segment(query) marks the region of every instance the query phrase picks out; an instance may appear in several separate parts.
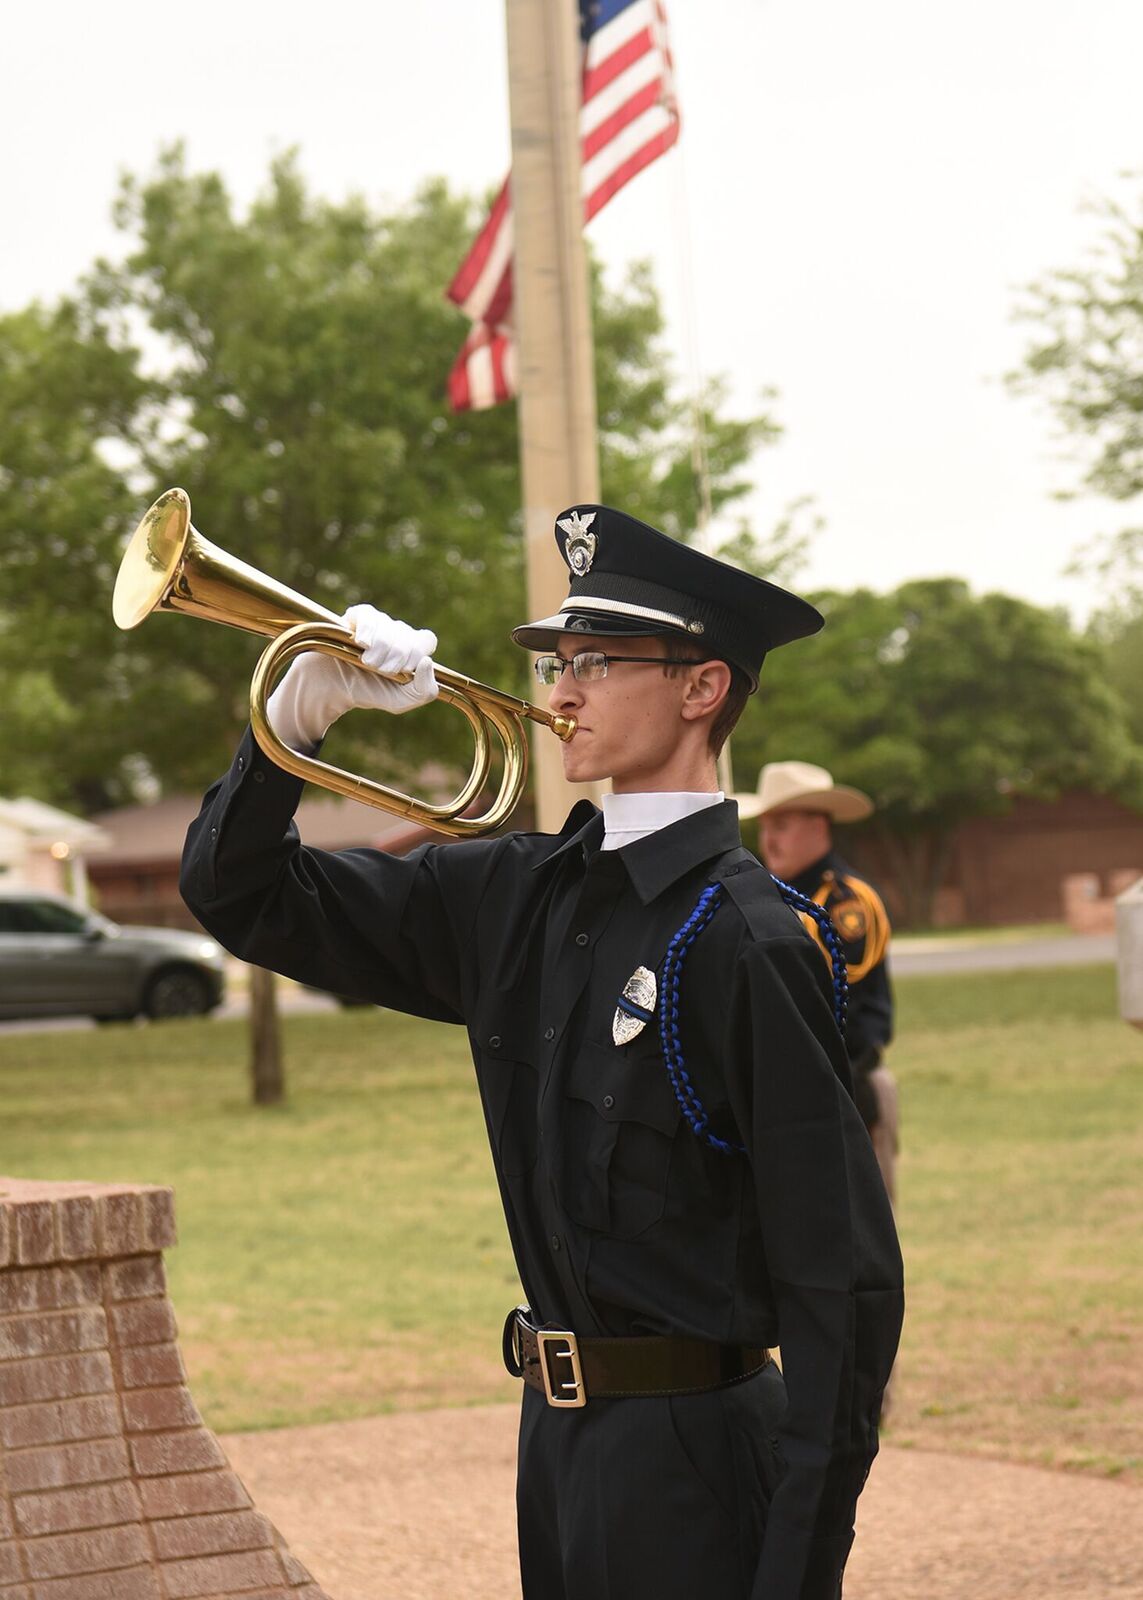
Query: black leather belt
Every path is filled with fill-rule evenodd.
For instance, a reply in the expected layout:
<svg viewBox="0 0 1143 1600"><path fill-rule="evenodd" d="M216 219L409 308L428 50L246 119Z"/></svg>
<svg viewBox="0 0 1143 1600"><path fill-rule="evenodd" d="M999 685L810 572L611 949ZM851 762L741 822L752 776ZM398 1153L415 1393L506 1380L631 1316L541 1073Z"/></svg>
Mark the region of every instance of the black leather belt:
<svg viewBox="0 0 1143 1600"><path fill-rule="evenodd" d="M557 1408L583 1408L588 1399L643 1398L709 1392L747 1380L765 1367L772 1357L765 1347L724 1345L686 1337L671 1336L578 1338L571 1330L534 1326L528 1307L517 1307L509 1314L504 1327L504 1360L508 1371L545 1395L548 1405Z"/></svg>

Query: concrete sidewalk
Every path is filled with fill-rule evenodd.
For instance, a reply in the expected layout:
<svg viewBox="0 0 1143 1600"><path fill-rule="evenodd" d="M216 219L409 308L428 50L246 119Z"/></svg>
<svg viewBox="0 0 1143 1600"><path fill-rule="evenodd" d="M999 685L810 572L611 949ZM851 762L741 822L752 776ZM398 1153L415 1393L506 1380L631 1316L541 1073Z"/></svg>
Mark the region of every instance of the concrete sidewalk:
<svg viewBox="0 0 1143 1600"><path fill-rule="evenodd" d="M983 941L976 943L961 939L942 940L939 935L923 939L902 936L890 945L891 971L897 976L978 971L994 971L1110 963L1116 961L1116 942L1113 934L1091 935L1073 935L1015 941L1010 943Z"/></svg>
<svg viewBox="0 0 1143 1600"><path fill-rule="evenodd" d="M402 1414L354 1422L225 1437L223 1445L254 1498L334 1600L520 1600L514 1529L516 1406ZM857 1542L846 1573L845 1600L1112 1600L1143 1594L1143 1491L1106 1480L886 1446L877 1462L860 1504Z"/></svg>

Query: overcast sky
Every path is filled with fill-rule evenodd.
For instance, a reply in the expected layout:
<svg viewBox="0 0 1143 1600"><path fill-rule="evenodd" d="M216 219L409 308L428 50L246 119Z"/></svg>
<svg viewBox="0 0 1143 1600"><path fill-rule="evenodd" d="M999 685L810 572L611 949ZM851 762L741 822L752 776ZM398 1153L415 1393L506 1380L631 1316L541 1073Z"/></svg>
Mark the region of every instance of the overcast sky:
<svg viewBox="0 0 1143 1600"><path fill-rule="evenodd" d="M758 461L757 527L765 529L794 495L813 494L825 522L802 583L885 588L912 576L951 573L1084 614L1093 591L1062 571L1078 545L1127 519L1120 508L1089 500L1061 506L1050 494L1073 481L1043 414L1002 387L1027 335L1011 322L1019 287L1049 268L1077 263L1098 232L1080 202L1122 188L1120 173L1143 167L1138 65L1143 56L1143 7L1135 0L966 0L947 8L895 0L667 0L684 118L681 146L621 193L591 227L609 271L643 255L654 261L681 374L694 356L703 373L727 375L736 404L749 408L764 384L777 387L785 440ZM509 155L503 0L424 0L414 5L198 0L188 7L113 0L94 6L42 1L6 8L0 78L0 310L64 292L97 253L118 249L108 216L119 170L147 171L162 141L185 138L193 166L220 169L243 202L259 187L273 154L296 144L311 184L334 198L356 189L378 205L401 201L432 173L478 193L503 175ZM679 240L688 235L695 293L687 316Z"/></svg>

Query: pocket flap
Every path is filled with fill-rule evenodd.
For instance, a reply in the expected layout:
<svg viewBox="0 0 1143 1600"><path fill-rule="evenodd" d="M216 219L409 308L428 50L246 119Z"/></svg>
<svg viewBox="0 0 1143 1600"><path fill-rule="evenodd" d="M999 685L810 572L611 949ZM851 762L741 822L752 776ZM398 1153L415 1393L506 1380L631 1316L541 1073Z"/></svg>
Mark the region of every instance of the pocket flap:
<svg viewBox="0 0 1143 1600"><path fill-rule="evenodd" d="M472 1037L482 1057L532 1065L533 1047L532 1030L505 1005L501 1010L491 1007L472 1029Z"/></svg>
<svg viewBox="0 0 1143 1600"><path fill-rule="evenodd" d="M609 1121L637 1121L669 1136L676 1132L681 1112L661 1053L648 1051L634 1056L613 1045L585 1042L570 1067L566 1088L568 1096L590 1103L602 1119Z"/></svg>

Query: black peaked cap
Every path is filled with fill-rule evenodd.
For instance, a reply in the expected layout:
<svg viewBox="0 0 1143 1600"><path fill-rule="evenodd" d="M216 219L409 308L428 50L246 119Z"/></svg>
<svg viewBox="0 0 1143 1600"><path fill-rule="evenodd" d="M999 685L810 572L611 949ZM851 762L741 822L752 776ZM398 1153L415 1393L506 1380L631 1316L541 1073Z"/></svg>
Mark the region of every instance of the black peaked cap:
<svg viewBox="0 0 1143 1600"><path fill-rule="evenodd" d="M819 631L825 621L815 607L789 591L711 557L612 507L588 504L571 507L556 519L555 537L570 574L570 592L557 614L514 628L511 637L525 649L553 650L560 634L577 632L606 637L679 635L705 648L711 658L723 659L745 671L754 689L767 651Z"/></svg>

